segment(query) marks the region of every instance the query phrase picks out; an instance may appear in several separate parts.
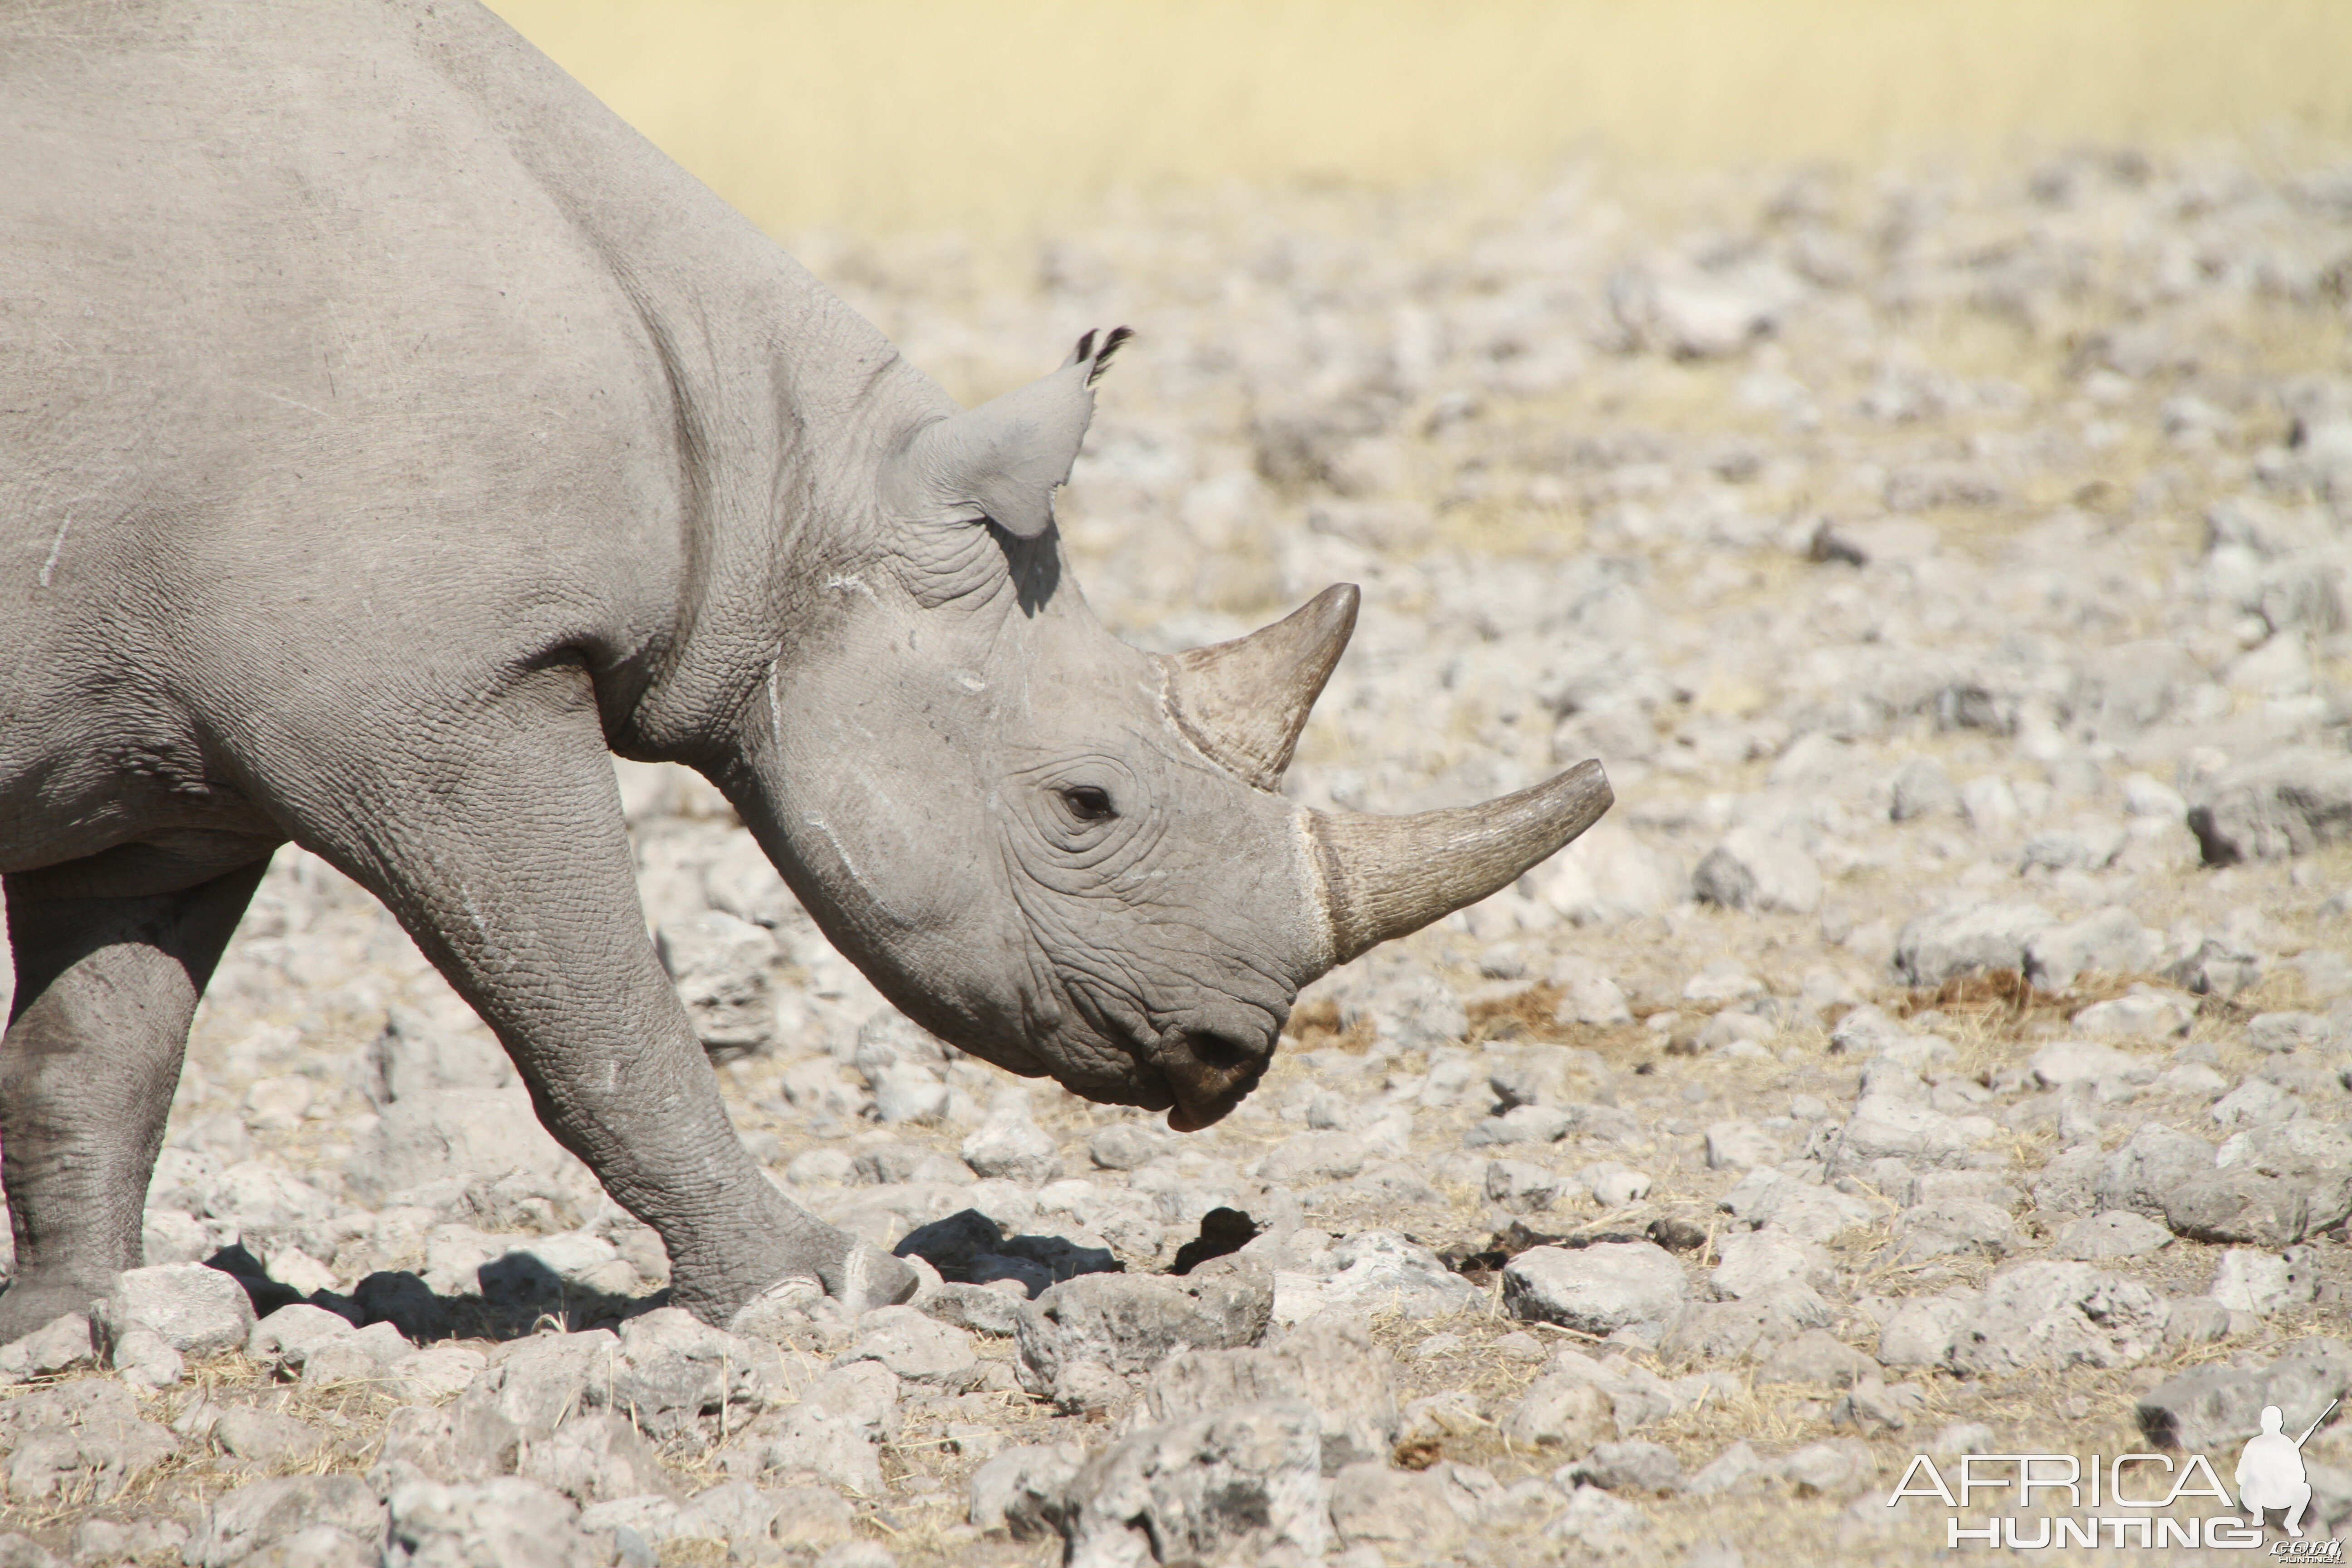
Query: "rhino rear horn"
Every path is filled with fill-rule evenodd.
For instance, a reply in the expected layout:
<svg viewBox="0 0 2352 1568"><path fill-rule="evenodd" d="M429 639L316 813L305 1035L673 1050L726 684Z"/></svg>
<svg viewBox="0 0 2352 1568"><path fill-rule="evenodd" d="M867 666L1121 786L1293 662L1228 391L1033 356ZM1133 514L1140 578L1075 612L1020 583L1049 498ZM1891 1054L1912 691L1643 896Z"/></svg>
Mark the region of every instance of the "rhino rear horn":
<svg viewBox="0 0 2352 1568"><path fill-rule="evenodd" d="M1346 963L1381 942L1401 937L1499 890L1569 843L1601 816L1614 799L1600 762L1587 761L1538 785L1481 805L1400 816L1309 812L1307 820L1320 875L1332 964Z"/></svg>
<svg viewBox="0 0 2352 1568"><path fill-rule="evenodd" d="M1244 637L1162 658L1169 709L1180 728L1202 752L1252 785L1271 792L1278 789L1305 722L1353 633L1360 595L1354 584L1336 584L1283 619Z"/></svg>
<svg viewBox="0 0 2352 1568"><path fill-rule="evenodd" d="M1053 523L1052 491L1067 480L1094 412L1093 386L1119 346L1133 334L1122 326L1107 333L1085 333L1070 358L1055 373L971 410L929 424L917 433L886 480L886 497L893 509L918 520L937 521L988 520L1024 541L1041 536Z"/></svg>

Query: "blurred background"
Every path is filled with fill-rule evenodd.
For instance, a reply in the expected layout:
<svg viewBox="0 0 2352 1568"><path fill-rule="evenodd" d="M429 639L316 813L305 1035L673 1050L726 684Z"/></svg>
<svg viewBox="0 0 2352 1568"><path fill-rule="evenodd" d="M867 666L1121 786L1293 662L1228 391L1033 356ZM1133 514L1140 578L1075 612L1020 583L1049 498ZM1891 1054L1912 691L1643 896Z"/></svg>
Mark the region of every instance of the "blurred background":
<svg viewBox="0 0 2352 1568"><path fill-rule="evenodd" d="M2291 146L2352 130L2352 9L2326 0L499 0L500 14L673 156L772 234L831 226L866 236L951 227L987 235L1068 222L1108 195L1225 182L1313 181L1391 188L1507 167L1538 172L1573 153L1601 153L1641 166L1688 169L1785 159L1990 158L2083 140L2173 148L2221 137Z"/></svg>
<svg viewBox="0 0 2352 1568"><path fill-rule="evenodd" d="M1307 801L1399 810L1497 793L1593 754L1645 812L1750 788L1798 737L2035 732L2064 723L2091 649L2139 637L2187 651L2220 715L2229 670L2284 735L2326 721L2344 633L2332 616L2279 634L2261 572L2228 577L2246 508L2351 501L2352 6L2313 0L2217 5L2192 0L503 0L502 14L620 113L765 229L959 398L976 403L1048 371L1087 328L1134 326L1059 513L1077 580L1115 632L1153 648L1236 636L1337 580L1365 585L1363 626L1301 749L1288 788ZM1714 826L1653 824L1690 857Z"/></svg>

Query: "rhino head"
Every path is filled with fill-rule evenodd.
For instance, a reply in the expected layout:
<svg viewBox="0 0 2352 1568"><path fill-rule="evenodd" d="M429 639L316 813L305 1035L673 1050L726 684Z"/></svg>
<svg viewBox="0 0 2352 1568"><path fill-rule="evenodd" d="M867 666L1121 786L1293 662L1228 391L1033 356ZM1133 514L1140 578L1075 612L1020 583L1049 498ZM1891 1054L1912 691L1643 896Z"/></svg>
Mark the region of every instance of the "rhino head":
<svg viewBox="0 0 2352 1568"><path fill-rule="evenodd" d="M1359 592L1341 584L1251 637L1166 658L1129 648L1101 627L1065 569L1052 525L1051 491L1067 478L1093 408L1092 386L1125 331L1087 340L1056 374L971 412L912 419L882 445L869 523L821 573L797 574L789 632L720 781L820 926L900 1009L954 1045L1024 1076L1049 1075L1087 1099L1165 1110L1179 1131L1216 1122L1258 1083L1298 989L1334 966L1498 890L1596 821L1612 799L1597 762L1486 805L1396 818L1306 810L1277 793L1299 732L1353 630Z"/></svg>

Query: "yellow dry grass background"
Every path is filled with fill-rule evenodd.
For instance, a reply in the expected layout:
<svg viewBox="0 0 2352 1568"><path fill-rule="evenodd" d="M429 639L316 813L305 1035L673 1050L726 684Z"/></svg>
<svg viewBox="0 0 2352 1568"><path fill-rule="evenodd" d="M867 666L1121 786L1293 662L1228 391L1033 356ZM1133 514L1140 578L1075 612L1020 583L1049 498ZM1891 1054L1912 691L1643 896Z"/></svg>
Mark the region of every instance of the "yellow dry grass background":
<svg viewBox="0 0 2352 1568"><path fill-rule="evenodd" d="M1593 152L1631 165L1696 169L1818 156L1862 163L1929 156L1981 159L2085 140L2175 147L2210 140L2339 146L2352 137L2352 6L2338 0L494 0L495 9L657 143L771 233L827 226L869 236L948 228L1000 236L1067 223L1110 193L1241 181L1400 184Z"/></svg>

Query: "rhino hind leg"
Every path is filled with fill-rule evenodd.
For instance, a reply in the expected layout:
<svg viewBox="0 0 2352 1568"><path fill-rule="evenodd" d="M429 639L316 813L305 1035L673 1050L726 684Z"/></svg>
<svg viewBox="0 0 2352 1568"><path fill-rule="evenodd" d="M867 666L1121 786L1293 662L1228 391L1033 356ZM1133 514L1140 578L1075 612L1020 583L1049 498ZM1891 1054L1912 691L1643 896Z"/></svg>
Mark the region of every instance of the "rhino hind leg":
<svg viewBox="0 0 2352 1568"><path fill-rule="evenodd" d="M5 879L11 941L17 971L13 1016L0 1047L0 1157L16 1248L16 1272L0 1302L0 1343L12 1341L103 1296L121 1270L142 1265L144 1202L182 1068L187 1034L198 999L268 862L266 858L183 891L146 897L58 897L47 891L72 878L73 866Z"/></svg>
<svg viewBox="0 0 2352 1568"><path fill-rule="evenodd" d="M320 819L349 826L312 847L379 897L507 1048L547 1130L589 1167L615 1202L660 1234L670 1258L672 1300L702 1319L723 1326L744 1302L787 1278L812 1279L858 1308L908 1299L919 1283L912 1270L808 1214L776 1189L744 1148L726 1111L707 1057L647 935L614 773L600 721L576 668L558 666L520 678L477 742L440 738L451 750L425 757L384 756L366 770L362 793L343 795ZM463 778L462 791L436 784Z"/></svg>

